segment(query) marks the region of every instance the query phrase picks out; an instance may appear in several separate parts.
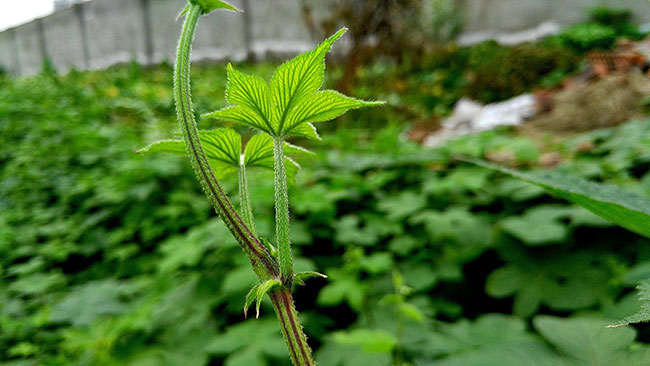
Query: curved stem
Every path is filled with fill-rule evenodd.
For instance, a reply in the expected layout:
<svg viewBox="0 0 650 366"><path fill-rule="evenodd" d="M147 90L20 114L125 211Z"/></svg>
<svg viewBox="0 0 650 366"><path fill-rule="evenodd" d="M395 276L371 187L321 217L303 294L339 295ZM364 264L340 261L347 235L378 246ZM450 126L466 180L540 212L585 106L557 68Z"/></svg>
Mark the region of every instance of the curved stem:
<svg viewBox="0 0 650 366"><path fill-rule="evenodd" d="M276 234L279 264L283 283L289 288L292 288L293 274L293 258L290 245L289 234L290 221L289 218L289 207L284 152L283 147L284 143L281 137L274 137L274 182Z"/></svg>
<svg viewBox="0 0 650 366"><path fill-rule="evenodd" d="M190 3L186 16L178 46L176 63L174 73L174 94L178 119L185 144L193 168L202 187L216 211L249 257L256 273L261 278L275 278L279 276L277 264L266 248L253 233L237 213L229 199L216 179L201 145L191 99L190 76L190 58L192 43L201 11L199 6Z"/></svg>
<svg viewBox="0 0 650 366"><path fill-rule="evenodd" d="M255 226L254 221L254 217L251 205L249 192L248 189L247 177L247 173L245 165L240 164L238 171L238 177L239 193L241 210L243 219L250 229L253 235L257 235Z"/></svg>
<svg viewBox="0 0 650 366"><path fill-rule="evenodd" d="M201 11L198 5L190 4L179 43L177 59L174 74L174 93L178 118L185 143L194 170L205 192L217 212L249 257L255 272L260 279L275 278L281 277L277 262L254 234L253 228L245 223L235 210L229 199L217 181L201 146L191 101L190 76L190 60L191 46ZM316 366L314 361L303 330L298 318L291 293L292 274L288 284L269 294L281 325L281 329L287 343L294 366ZM281 166L283 179L284 195L286 241L288 246L288 198L286 194L286 174L284 170L284 158L282 148L282 141L280 141Z"/></svg>

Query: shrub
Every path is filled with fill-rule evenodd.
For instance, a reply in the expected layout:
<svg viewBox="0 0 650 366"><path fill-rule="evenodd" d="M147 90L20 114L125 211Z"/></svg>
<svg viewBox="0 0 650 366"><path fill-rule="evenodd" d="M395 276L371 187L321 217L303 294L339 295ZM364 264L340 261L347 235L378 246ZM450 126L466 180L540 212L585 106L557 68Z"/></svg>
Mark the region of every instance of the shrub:
<svg viewBox="0 0 650 366"><path fill-rule="evenodd" d="M487 103L503 100L527 92L541 84L548 76L553 75L557 78L557 73L567 74L575 70L579 62L579 57L572 51L557 45L528 43L510 47L501 45L493 41L488 41L468 49L467 78L467 91L470 96Z"/></svg>

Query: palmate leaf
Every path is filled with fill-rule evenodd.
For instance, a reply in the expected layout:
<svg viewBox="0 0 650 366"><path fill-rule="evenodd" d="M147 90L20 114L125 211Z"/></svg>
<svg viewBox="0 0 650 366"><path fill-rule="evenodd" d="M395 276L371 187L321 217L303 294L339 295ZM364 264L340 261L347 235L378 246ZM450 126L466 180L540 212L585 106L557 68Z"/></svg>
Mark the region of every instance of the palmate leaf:
<svg viewBox="0 0 650 366"><path fill-rule="evenodd" d="M650 237L650 199L621 189L617 187L588 181L577 177L555 172L543 173L524 173L505 168L488 162L471 159L469 162L510 175L541 187L553 194L583 207L611 222L643 236Z"/></svg>
<svg viewBox="0 0 650 366"><path fill-rule="evenodd" d="M212 130L200 130L199 137L205 153L214 169L218 179L235 172L239 165L241 146L241 138L239 134L232 129L224 128L220 128ZM139 153L153 153L164 152L184 156L186 155L185 144L183 140L173 140L169 139L155 142L136 152Z"/></svg>
<svg viewBox="0 0 650 366"><path fill-rule="evenodd" d="M217 118L242 124L276 137L300 136L315 139L320 139L315 128L311 123L328 121L337 117L352 109L383 104L383 102L369 102L355 99L331 90L318 91L324 80L325 57L335 41L345 33L345 27L334 34L314 49L304 53L282 64L273 74L270 85L258 77L244 74L234 69L232 65L227 66L228 78L226 98L233 105L203 116Z"/></svg>
<svg viewBox="0 0 650 366"><path fill-rule="evenodd" d="M267 134L255 134L248 142L244 150L243 161L241 159L242 144L240 135L234 130L227 128L219 128L217 129L199 131L199 137L205 153L219 178L236 172L242 161L247 168L256 167L273 170L273 139ZM142 149L138 150L137 153L151 153L164 152L184 156L186 152L184 141L168 139L155 142ZM308 150L285 142L284 151L286 156L298 156L314 154ZM286 167L290 181L294 181L300 166L293 159L286 157Z"/></svg>
<svg viewBox="0 0 650 366"><path fill-rule="evenodd" d="M304 53L282 64L274 73L271 80L271 88L274 105L274 118L280 125L284 120L292 108L296 105L304 98L316 92L321 86L324 79L325 61L325 56L332 46L348 29L344 28L338 31L314 49Z"/></svg>

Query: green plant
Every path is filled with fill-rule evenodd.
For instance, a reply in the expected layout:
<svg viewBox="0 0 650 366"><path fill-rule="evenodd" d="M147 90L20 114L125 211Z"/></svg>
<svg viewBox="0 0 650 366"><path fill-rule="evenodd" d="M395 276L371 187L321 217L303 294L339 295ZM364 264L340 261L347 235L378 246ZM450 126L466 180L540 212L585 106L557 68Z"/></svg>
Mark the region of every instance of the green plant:
<svg viewBox="0 0 650 366"><path fill-rule="evenodd" d="M317 363L322 366L395 365L398 354L406 365L583 365L586 349L602 349L596 360L608 366L647 365L648 346L643 324L613 332L603 327L638 311L643 303L632 290L650 274L650 240L614 225L576 205L548 194L540 187L494 171L458 162L454 157L463 154L482 159L505 157L506 164L519 170L549 170L539 159L549 152L562 156L555 169L650 196L650 124L646 119L543 144L502 128L448 142L436 149L426 149L401 137L411 118L387 108L352 111L321 128L322 141L302 141L315 155L292 155L302 166L295 186L288 177L292 222L290 235L296 271L319 271L329 276L295 288L294 296ZM171 86L171 66L145 67L129 64L109 69L5 79L0 92L0 224L0 361L3 365L128 366L267 366L288 364L284 342L268 296L261 302L260 319L245 319L242 310L248 290L259 283L240 247L209 205L187 161L177 156L132 154L133 148L173 135L177 128ZM200 114L226 106L222 96L227 79L224 65L203 64L192 67L193 103ZM248 180L258 235L273 238L273 178L270 169L248 168ZM363 71L355 96L389 98L387 88L393 81L405 80L415 86L427 70L409 80L407 69L379 63ZM421 322L404 313L398 334L398 305L392 298L399 293L394 281L394 271L401 273L408 288L403 301L416 307L424 317ZM237 70L269 79L277 63L236 64ZM238 177L234 171L220 180L238 208ZM223 127L220 121L208 119L198 122L203 129ZM549 314L563 314L548 326L536 319ZM326 83L334 81L338 70L328 65ZM235 126L245 144L251 132ZM551 240L539 239L545 227ZM418 104L414 98L401 103Z"/></svg>
<svg viewBox="0 0 650 366"><path fill-rule="evenodd" d="M558 37L563 45L578 52L586 52L595 49L604 50L611 49L615 44L617 37L616 30L612 27L596 23L585 23L576 25L575 25L562 32Z"/></svg>
<svg viewBox="0 0 650 366"><path fill-rule="evenodd" d="M571 50L557 45L542 43L526 43L514 46L503 46L494 41L487 41L470 48L466 51L468 55L466 78L468 79L467 92L470 96L487 103L499 101L530 91L535 87L547 83L548 78L558 73L564 76L574 71L579 63L579 57Z"/></svg>
<svg viewBox="0 0 650 366"><path fill-rule="evenodd" d="M643 38L643 34L639 29L639 27L632 22L632 18L633 14L631 10L627 9L612 8L605 6L600 6L590 9L591 20L602 25L613 27L619 36L627 37L635 40Z"/></svg>
<svg viewBox="0 0 650 366"><path fill-rule="evenodd" d="M553 173L541 174L522 173L478 160L468 160L473 163L489 169L493 169L539 186L553 194L579 205L613 223L644 236L650 237L650 199L646 197L612 186L595 183L570 175ZM616 327L650 320L650 279L645 279L638 287L640 300L644 302L639 312L627 317L611 327ZM516 278L512 273L507 273L505 277ZM540 219L535 219L536 225L540 223Z"/></svg>
<svg viewBox="0 0 650 366"><path fill-rule="evenodd" d="M214 208L249 258L254 271L260 281L246 296L244 311L255 301L258 315L262 300L268 294L275 308L294 366L309 366L315 364L293 302L292 291L294 283L302 284L308 277L325 276L316 272L303 272L294 274L294 262L290 239L289 199L287 189L287 164L294 164L284 156L293 151L303 151L285 142L289 137L296 136L319 139L313 123L331 120L351 109L379 105L383 102L367 102L348 97L331 90L319 91L324 78L324 59L333 44L346 30L340 30L317 47L286 62L276 70L269 84L261 78L243 74L229 64L226 98L232 105L205 116L246 125L264 134L255 136L249 141L243 154L240 136L232 129L199 131L194 117L189 79L191 46L199 17L218 9L237 10L225 2L213 0L192 0L182 12L186 17L179 44L174 77L174 92L179 123L183 137L182 141L169 140L155 143L142 151L187 151L198 179ZM272 168L274 173L275 221L277 248L268 241L256 235L248 188L246 168L256 166ZM214 170L224 173L233 169L238 169L241 217L217 180Z"/></svg>

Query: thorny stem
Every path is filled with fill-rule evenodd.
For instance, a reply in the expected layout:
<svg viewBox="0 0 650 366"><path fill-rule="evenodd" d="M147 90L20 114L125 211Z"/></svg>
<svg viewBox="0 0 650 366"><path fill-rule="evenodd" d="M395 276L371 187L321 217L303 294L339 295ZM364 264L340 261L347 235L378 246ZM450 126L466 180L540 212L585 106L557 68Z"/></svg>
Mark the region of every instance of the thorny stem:
<svg viewBox="0 0 650 366"><path fill-rule="evenodd" d="M254 234L253 229L247 225L237 213L227 196L216 179L201 145L191 100L190 75L190 59L191 47L199 17L201 13L200 7L194 4L189 4L177 52L177 58L174 73L174 93L178 118L185 143L193 168L207 196L217 212L249 257L254 271L260 279L279 278L280 274L277 261L271 256L266 248ZM281 330L286 341L292 361L295 366L316 366L295 308L291 292L291 286L285 286L273 291L269 294L281 325ZM286 173L284 173L284 157L282 163L285 190L286 194ZM286 218L288 222L288 200L285 195L287 206ZM288 224L287 227L287 245L288 243Z"/></svg>
<svg viewBox="0 0 650 366"><path fill-rule="evenodd" d="M285 162L283 146L285 141L280 137L274 137L274 182L276 234L279 264L283 283L289 288L292 288L293 274L293 259L289 237L289 208Z"/></svg>
<svg viewBox="0 0 650 366"><path fill-rule="evenodd" d="M253 213L251 206L250 197L248 189L247 176L246 166L244 164L240 164L238 168L238 182L240 202L241 210L243 219L248 227L249 227L253 235L257 235L256 232Z"/></svg>

